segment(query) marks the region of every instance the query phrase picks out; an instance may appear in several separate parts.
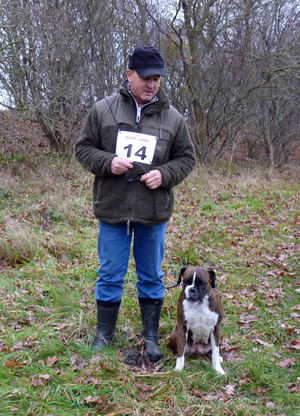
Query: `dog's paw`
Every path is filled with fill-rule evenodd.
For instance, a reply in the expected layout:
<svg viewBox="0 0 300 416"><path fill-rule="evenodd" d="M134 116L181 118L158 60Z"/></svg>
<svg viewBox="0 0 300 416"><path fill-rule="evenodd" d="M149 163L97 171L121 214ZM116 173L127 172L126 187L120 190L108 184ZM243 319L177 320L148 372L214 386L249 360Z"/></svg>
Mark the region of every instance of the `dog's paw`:
<svg viewBox="0 0 300 416"><path fill-rule="evenodd" d="M226 374L222 367L220 366L222 365L218 365L214 368L219 374L224 375Z"/></svg>
<svg viewBox="0 0 300 416"><path fill-rule="evenodd" d="M180 357L177 357L176 361L176 365L174 369L174 371L178 371L179 372L183 370L184 366L184 356Z"/></svg>

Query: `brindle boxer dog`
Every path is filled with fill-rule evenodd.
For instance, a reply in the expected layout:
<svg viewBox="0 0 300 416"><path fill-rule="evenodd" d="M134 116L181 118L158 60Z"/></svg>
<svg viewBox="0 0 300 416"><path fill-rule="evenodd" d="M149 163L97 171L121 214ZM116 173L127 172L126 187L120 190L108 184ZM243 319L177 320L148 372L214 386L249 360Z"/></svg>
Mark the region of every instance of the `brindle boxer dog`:
<svg viewBox="0 0 300 416"><path fill-rule="evenodd" d="M214 270L201 267L196 267L186 266L181 269L177 284L183 283L183 288L178 301L177 312L177 324L170 337L169 342L169 346L177 355L175 371L180 371L184 368L185 355L196 356L203 355L210 351L212 355L212 367L219 373L223 375L225 373L221 366L223 360L219 353L221 324L224 314L219 294L215 288L216 275Z"/></svg>

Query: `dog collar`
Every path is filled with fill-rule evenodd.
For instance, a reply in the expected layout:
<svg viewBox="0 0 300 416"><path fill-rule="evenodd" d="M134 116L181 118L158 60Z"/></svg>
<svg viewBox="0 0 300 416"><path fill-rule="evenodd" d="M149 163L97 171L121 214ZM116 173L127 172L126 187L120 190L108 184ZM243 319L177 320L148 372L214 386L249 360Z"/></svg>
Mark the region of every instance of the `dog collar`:
<svg viewBox="0 0 300 416"><path fill-rule="evenodd" d="M207 299L209 299L212 293L212 289L213 291L212 287L210 293L206 295Z"/></svg>
<svg viewBox="0 0 300 416"><path fill-rule="evenodd" d="M203 302L205 298L206 298L208 301L212 293L213 288L212 290L212 287L210 293L206 294L203 299L200 300L200 302Z"/></svg>

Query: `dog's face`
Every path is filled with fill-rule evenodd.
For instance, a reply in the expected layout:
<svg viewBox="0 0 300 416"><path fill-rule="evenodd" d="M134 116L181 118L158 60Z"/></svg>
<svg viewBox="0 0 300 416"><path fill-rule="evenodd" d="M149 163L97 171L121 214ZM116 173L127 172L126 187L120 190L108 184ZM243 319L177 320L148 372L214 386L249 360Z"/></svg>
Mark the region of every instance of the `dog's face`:
<svg viewBox="0 0 300 416"><path fill-rule="evenodd" d="M181 269L179 276L178 283L179 284L183 281L183 290L184 298L192 302L202 302L211 289L215 287L216 274L215 274L214 270L200 267L194 267L186 266Z"/></svg>

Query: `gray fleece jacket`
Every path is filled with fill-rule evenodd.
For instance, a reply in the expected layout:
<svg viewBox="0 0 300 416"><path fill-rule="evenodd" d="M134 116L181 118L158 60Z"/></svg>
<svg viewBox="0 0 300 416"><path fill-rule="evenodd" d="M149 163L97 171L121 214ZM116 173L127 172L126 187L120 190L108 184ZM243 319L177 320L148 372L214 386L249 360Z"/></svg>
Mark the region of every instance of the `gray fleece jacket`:
<svg viewBox="0 0 300 416"><path fill-rule="evenodd" d="M75 147L75 156L83 167L95 175L93 190L94 213L96 218L111 224L123 223L127 221L141 223L147 225L163 223L169 220L172 214L174 206L174 198L172 188L179 183L191 172L195 165L195 154L186 123L178 111L170 105L162 90L159 90L157 101L144 106L140 119L137 124L134 98L127 90L125 81L118 94L110 96L97 102L88 114ZM156 146L152 164L135 163L133 168L127 174L119 175L113 175L111 171L111 163L116 154L116 142L119 129L126 131L133 131L157 136ZM162 175L162 185L155 190L151 190L142 182L138 180L140 174L153 169L158 169ZM135 180L128 180L128 175Z"/></svg>

